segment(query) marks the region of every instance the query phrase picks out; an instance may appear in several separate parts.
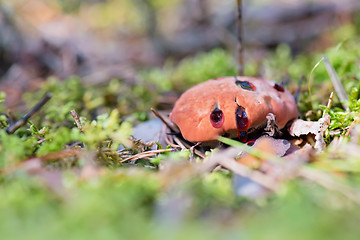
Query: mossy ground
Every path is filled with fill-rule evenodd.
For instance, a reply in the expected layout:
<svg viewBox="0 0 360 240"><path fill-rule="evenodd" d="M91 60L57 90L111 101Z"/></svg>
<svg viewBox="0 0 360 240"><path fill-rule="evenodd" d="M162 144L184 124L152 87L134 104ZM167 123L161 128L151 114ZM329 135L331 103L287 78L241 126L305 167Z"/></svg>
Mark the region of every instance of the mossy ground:
<svg viewBox="0 0 360 240"><path fill-rule="evenodd" d="M299 179L288 181L276 192L265 198L254 200L244 199L236 196L232 188L232 175L229 170L188 177L186 171L190 169L187 162L190 155L188 151L165 153L155 158L138 160L132 163L120 163L124 157L148 150L147 146L136 144L131 140L132 126L151 117L148 108L156 106L160 95L168 91L182 91L195 84L211 78L236 74L236 65L233 59L233 54L221 49L214 50L186 58L176 64L169 61L164 67L139 71L141 82L130 85L120 79L115 79L103 86L86 86L78 76L62 81L50 77L39 91L27 93L24 99L28 109L35 105L46 92L51 92L54 97L25 125L9 136L4 130L10 125L5 115L0 115L0 233L3 239L204 239L358 239L359 234L360 206L338 193L322 187L313 182ZM345 137L350 126L355 123L356 128L360 112L359 87L359 63L360 55L358 26L352 25L338 29L333 36L339 36L339 32L348 39L338 39L339 44L329 49L313 54L305 53L293 57L288 46L282 45L260 62L248 62L244 70L247 75L258 76L262 68L263 76L279 82L286 78L290 79L288 89L295 90L299 79L303 76L310 82L304 82L299 101L300 117L315 120L322 116L324 110L331 115L331 123L326 138L330 147L316 157L308 166L322 171L348 187L359 189L360 155L359 136L355 134ZM345 111L335 96L331 110L324 108L333 89L328 73L321 62L309 77L314 66L324 54L328 57L338 74L349 97L349 112ZM44 157L71 147L84 150L81 155L62 156L47 161ZM173 163L173 172L166 174L158 171L158 163ZM82 131L76 126L70 112L74 108L81 117ZM12 112L11 117L18 120L24 112ZM5 96L1 95L1 112L9 113L2 102ZM332 141L340 137L344 138L340 144L333 146ZM120 145L124 150L124 156L117 151ZM30 160L35 166L26 165ZM307 91L310 83L311 94Z"/></svg>

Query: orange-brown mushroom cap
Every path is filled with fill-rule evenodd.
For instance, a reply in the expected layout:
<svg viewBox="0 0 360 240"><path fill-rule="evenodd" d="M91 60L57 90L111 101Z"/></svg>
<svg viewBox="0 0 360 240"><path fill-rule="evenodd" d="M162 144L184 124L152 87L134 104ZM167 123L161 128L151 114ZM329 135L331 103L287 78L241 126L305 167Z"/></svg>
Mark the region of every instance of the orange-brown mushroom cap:
<svg viewBox="0 0 360 240"><path fill-rule="evenodd" d="M217 80L209 80L193 87L183 93L176 103L170 115L170 120L178 126L184 138L190 141L201 142L215 140L226 133L237 129L236 116L236 112L239 106L244 108L249 121L247 126L250 128L258 126L266 121L266 117L269 113L273 113L276 118L276 124L280 129L284 127L288 121L298 117L298 112L294 97L286 90L272 82L264 79L247 77L225 77ZM214 126L211 122L210 116L214 109L220 109L222 112L222 119L221 126ZM253 86L253 89L240 86L239 82Z"/></svg>

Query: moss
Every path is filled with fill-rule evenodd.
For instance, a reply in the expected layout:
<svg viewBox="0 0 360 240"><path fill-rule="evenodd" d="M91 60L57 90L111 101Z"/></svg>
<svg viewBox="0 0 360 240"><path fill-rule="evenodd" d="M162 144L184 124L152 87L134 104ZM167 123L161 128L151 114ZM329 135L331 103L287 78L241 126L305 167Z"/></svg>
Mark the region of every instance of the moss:
<svg viewBox="0 0 360 240"><path fill-rule="evenodd" d="M64 81L51 77L38 92L26 93L25 99L28 109L35 105L43 94L49 91L53 93L53 98L26 124L10 135L4 131L9 124L4 114L0 116L0 208L0 235L7 239L31 238L72 239L98 238L115 239L170 239L265 238L269 239L288 238L338 238L355 239L358 235L359 207L340 194L323 188L312 182L299 179L288 181L275 193L266 198L255 201L238 197L233 189L231 173L224 171L192 176L187 163L192 154L187 150L160 154L153 158L123 164L119 160L148 150L148 146L131 140L132 124L147 119L149 107L157 105L161 94L167 91L183 91L193 85L211 78L236 75L236 67L232 55L220 48L175 62L170 60L161 68L142 70L132 84L121 79L113 79L102 85L89 85L77 76ZM312 110L311 118L316 120L325 112L331 115L331 123L326 138L329 147L322 153L312 157L314 162L305 164L322 172L345 188L359 188L359 140L356 134L335 145L331 142L335 137L346 134L352 123L357 130L360 109L358 60L360 55L356 28L345 28L340 31L348 31L344 36L353 37L321 53L293 55L287 45L281 45L262 61L248 65L245 70L249 75L257 75L260 69L264 69L264 76L279 81L290 77L289 89L295 90L300 76L308 78L311 72L311 95L306 82L302 85L299 106L302 115L305 119ZM338 74L349 97L349 111L344 110L335 96L331 110L325 107L332 89L328 74L322 63L312 70L323 54L327 55ZM34 166L21 165L28 158L34 159L72 147L84 149L84 154L79 157L53 159ZM70 113L73 108L79 114L82 130L79 129ZM173 171L168 174L158 171L164 163L171 164ZM3 103L4 95L0 93L0 108L3 113L8 113ZM14 112L15 118L19 118L25 112ZM329 134L336 129L337 135Z"/></svg>

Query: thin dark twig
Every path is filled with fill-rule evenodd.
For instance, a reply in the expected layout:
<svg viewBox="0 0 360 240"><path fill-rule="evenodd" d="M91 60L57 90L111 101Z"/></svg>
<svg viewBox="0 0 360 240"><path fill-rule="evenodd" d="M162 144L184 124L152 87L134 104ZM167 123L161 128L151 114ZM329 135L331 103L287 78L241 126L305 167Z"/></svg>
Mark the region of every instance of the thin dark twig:
<svg viewBox="0 0 360 240"><path fill-rule="evenodd" d="M173 125L164 119L164 117L158 112L155 109L151 108L151 110L154 114L157 117L173 132L179 132L177 128L176 130L176 126ZM183 148L190 149L191 145L190 145L183 140L182 138L178 138L178 137L174 135L173 138L174 141L179 145ZM203 158L205 158L205 154L204 154L200 151L196 149L194 149L194 153L200 157ZM173 144L168 144L171 145ZM166 134L168 134L167 132ZM166 141L166 138L165 139Z"/></svg>
<svg viewBox="0 0 360 240"><path fill-rule="evenodd" d="M242 17L242 0L237 0L237 31L238 45L237 49L238 57L238 73L240 76L243 75L244 67L243 69L244 64L243 57L243 39L242 22L243 24Z"/></svg>
<svg viewBox="0 0 360 240"><path fill-rule="evenodd" d="M20 119L18 120L14 123L9 126L6 130L7 133L10 134L14 133L17 129L26 124L27 121L37 112L51 99L52 95L51 93L46 93L44 97L24 116Z"/></svg>
<svg viewBox="0 0 360 240"><path fill-rule="evenodd" d="M173 125L169 123L164 119L158 111L153 108L151 108L151 110L157 118L158 117L171 131L176 132L178 132Z"/></svg>
<svg viewBox="0 0 360 240"><path fill-rule="evenodd" d="M184 141L183 141L179 138L175 136L174 137L174 141L182 147L188 149L192 148L191 147L191 145L187 143ZM197 155L202 158L205 158L206 157L205 154L195 148L193 148L193 152Z"/></svg>
<svg viewBox="0 0 360 240"><path fill-rule="evenodd" d="M172 143L169 139L168 135L171 135L166 132L167 126L164 124L162 128L162 133L164 137L165 142L169 145L174 148L176 148L180 147L180 146L173 143L173 140Z"/></svg>

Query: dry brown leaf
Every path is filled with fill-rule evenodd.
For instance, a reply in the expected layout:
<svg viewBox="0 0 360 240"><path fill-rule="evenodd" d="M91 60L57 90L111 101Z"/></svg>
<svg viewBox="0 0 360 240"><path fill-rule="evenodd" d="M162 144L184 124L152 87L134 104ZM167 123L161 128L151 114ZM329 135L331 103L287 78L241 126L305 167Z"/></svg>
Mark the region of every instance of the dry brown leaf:
<svg viewBox="0 0 360 240"><path fill-rule="evenodd" d="M290 135L300 137L298 136L304 135L308 135L313 134L315 137L315 143L314 148L319 151L322 151L326 146L325 142L323 138L324 137L324 133L330 124L330 115L326 114L316 122L314 121L306 121L299 119L294 120L288 130L290 134Z"/></svg>

